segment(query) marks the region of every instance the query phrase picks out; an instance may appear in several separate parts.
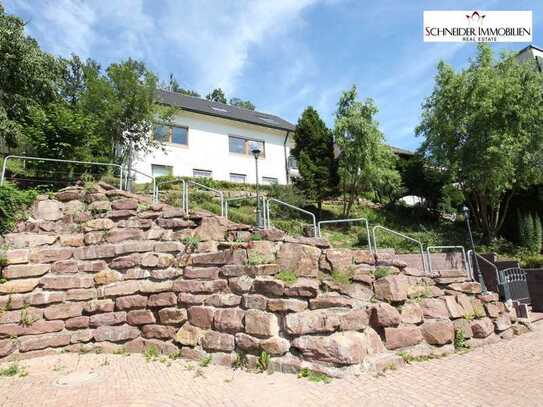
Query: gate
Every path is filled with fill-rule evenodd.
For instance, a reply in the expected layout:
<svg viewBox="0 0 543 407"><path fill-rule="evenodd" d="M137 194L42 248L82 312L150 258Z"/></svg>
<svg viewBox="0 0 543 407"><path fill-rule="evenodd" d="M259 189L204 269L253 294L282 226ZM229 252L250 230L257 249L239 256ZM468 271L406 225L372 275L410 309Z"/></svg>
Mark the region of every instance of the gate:
<svg viewBox="0 0 543 407"><path fill-rule="evenodd" d="M514 268L509 268L499 271L499 281L500 293L503 297L505 301L510 300L526 304L531 303L528 289L526 273L522 268Z"/></svg>

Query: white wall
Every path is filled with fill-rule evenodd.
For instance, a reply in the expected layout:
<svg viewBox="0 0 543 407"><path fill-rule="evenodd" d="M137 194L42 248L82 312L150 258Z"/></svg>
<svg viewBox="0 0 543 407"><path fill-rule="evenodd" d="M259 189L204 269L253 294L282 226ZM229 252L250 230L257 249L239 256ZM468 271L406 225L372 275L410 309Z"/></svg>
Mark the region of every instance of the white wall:
<svg viewBox="0 0 543 407"><path fill-rule="evenodd" d="M286 132L268 128L185 111L181 111L175 116L173 123L182 126L188 127L188 146L169 144L164 145L164 152L158 149L146 155L136 158L134 168L148 174L152 173L152 164L173 166L173 176L193 176L193 169L209 170L213 172L213 179L230 181L229 173L246 174L247 183L255 183L255 161L253 156L230 153L228 136L232 135L264 141L265 145L265 157L259 160L259 177L276 177L281 185L286 183L284 143ZM137 182L146 182L145 177L137 176ZM291 148L287 144L287 158ZM292 132L288 140L292 143Z"/></svg>

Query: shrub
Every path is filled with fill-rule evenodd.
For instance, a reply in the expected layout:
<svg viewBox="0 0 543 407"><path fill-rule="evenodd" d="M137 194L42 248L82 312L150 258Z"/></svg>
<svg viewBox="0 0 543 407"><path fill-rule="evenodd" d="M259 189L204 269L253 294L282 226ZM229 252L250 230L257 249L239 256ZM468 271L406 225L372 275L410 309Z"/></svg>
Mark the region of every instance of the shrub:
<svg viewBox="0 0 543 407"><path fill-rule="evenodd" d="M332 278L336 283L347 285L352 283L352 276L350 272L334 271L336 272L332 272Z"/></svg>
<svg viewBox="0 0 543 407"><path fill-rule="evenodd" d="M197 247L200 242L200 237L198 236L189 236L182 239L182 243L189 248L193 250L197 248Z"/></svg>
<svg viewBox="0 0 543 407"><path fill-rule="evenodd" d="M291 284L296 282L298 278L296 274L294 272L286 270L284 270L280 272L274 277L288 284Z"/></svg>
<svg viewBox="0 0 543 407"><path fill-rule="evenodd" d="M261 372L265 372L266 370L267 372L270 367L270 356L267 352L263 351L259 356L256 363L257 369Z"/></svg>
<svg viewBox="0 0 543 407"><path fill-rule="evenodd" d="M212 356L210 355L207 356L202 358L199 363L200 367L208 367L212 360Z"/></svg>
<svg viewBox="0 0 543 407"><path fill-rule="evenodd" d="M9 232L14 226L17 221L23 217L27 207L32 204L38 194L37 190L28 190L24 191L17 188L11 184L7 183L0 187L0 235Z"/></svg>
<svg viewBox="0 0 543 407"><path fill-rule="evenodd" d="M527 268L538 268L543 267L543 255L536 255L534 256L529 256L524 258L522 262L522 267Z"/></svg>
<svg viewBox="0 0 543 407"><path fill-rule="evenodd" d="M388 267L378 266L374 272L374 275L375 279L383 278L384 277L388 276L393 273L392 272L390 268Z"/></svg>
<svg viewBox="0 0 543 407"><path fill-rule="evenodd" d="M468 348L467 344L465 342L465 338L463 330L459 329L456 329L455 332L454 345L455 349L460 350Z"/></svg>
<svg viewBox="0 0 543 407"><path fill-rule="evenodd" d="M331 382L331 378L325 374L324 373L316 372L307 368L304 368L300 370L298 374L298 378L305 378L310 381L316 383L325 383L327 384Z"/></svg>

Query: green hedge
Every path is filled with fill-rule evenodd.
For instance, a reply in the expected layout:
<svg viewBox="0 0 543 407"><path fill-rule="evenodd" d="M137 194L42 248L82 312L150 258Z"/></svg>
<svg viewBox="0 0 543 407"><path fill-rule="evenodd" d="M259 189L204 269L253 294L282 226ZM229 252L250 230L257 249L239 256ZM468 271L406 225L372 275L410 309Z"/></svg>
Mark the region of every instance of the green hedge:
<svg viewBox="0 0 543 407"><path fill-rule="evenodd" d="M16 222L23 217L28 206L32 204L38 194L37 190L20 190L11 184L7 183L0 187L0 235L9 232L14 227Z"/></svg>

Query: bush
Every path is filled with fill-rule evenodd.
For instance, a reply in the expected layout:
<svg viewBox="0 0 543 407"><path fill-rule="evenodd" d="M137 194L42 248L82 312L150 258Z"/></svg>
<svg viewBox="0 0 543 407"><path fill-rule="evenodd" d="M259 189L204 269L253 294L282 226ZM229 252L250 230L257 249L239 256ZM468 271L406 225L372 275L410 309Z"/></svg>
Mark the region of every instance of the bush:
<svg viewBox="0 0 543 407"><path fill-rule="evenodd" d="M522 261L522 267L527 268L539 268L543 267L543 255L537 255L535 256L531 256L525 257Z"/></svg>
<svg viewBox="0 0 543 407"><path fill-rule="evenodd" d="M15 225L15 223L23 217L27 207L32 204L38 194L37 190L20 190L13 185L7 183L0 187L0 235L9 232Z"/></svg>

